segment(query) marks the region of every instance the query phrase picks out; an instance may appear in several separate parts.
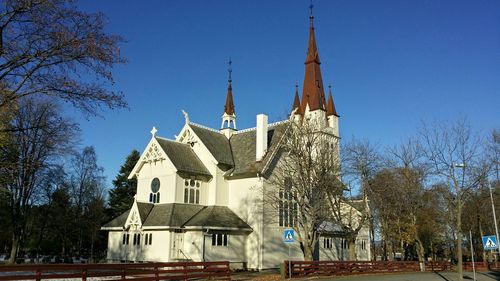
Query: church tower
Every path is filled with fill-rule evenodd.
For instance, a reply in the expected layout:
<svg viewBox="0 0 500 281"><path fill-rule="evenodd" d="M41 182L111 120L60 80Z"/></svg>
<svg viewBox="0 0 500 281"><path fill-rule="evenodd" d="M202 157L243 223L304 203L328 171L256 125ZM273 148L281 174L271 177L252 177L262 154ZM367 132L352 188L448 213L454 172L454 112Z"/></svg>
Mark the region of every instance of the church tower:
<svg viewBox="0 0 500 281"><path fill-rule="evenodd" d="M312 14L312 4L311 6L310 24L309 33L308 48L305 63L305 67L304 82L302 91L301 110L301 115L305 118L309 119L315 123L321 128L327 127L326 108L326 104L323 83L320 66L321 63L315 39L314 25L313 21L314 17Z"/></svg>
<svg viewBox="0 0 500 281"><path fill-rule="evenodd" d="M228 72L228 86L225 105L224 108L224 112L222 116L221 132L229 139L231 137L232 133L236 131L236 119L233 99L232 90L232 79L231 75L232 71L231 65L232 63L230 59L229 63Z"/></svg>
<svg viewBox="0 0 500 281"><path fill-rule="evenodd" d="M339 137L339 133L338 122L339 116L336 111L331 91L331 85L329 89L328 104L326 101L320 65L321 63L315 37L314 22L314 17L312 11L313 6L311 5L310 23L309 32L308 46L305 64L304 82L302 92L302 98L300 102L297 84L292 109L293 114L290 118L297 121L305 118L317 125L319 129L332 128L334 136Z"/></svg>

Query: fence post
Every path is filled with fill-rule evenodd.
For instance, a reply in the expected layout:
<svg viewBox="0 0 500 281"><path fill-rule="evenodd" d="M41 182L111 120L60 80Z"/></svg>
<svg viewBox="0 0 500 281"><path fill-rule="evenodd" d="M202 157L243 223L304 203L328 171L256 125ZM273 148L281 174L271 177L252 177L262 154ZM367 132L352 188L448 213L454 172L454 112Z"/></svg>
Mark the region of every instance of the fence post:
<svg viewBox="0 0 500 281"><path fill-rule="evenodd" d="M87 280L86 276L87 278L86 274L87 276L87 270L84 266L82 269L82 281L86 281Z"/></svg>
<svg viewBox="0 0 500 281"><path fill-rule="evenodd" d="M184 280L187 281L188 279L187 263L183 263L184 273Z"/></svg>
<svg viewBox="0 0 500 281"><path fill-rule="evenodd" d="M41 269L39 268L37 268L36 273L36 281L41 281L42 276L41 271Z"/></svg>
<svg viewBox="0 0 500 281"><path fill-rule="evenodd" d="M155 266L154 268L155 280L158 281L159 281L159 277L158 266Z"/></svg>

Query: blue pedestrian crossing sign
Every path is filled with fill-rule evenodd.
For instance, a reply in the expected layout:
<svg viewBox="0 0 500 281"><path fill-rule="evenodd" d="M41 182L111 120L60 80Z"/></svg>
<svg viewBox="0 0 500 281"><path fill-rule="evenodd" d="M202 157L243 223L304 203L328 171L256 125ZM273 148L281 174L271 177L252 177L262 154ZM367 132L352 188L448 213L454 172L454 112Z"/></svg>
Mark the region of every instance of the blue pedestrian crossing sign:
<svg viewBox="0 0 500 281"><path fill-rule="evenodd" d="M482 239L483 244L484 248L484 250L493 250L498 249L498 245L497 241L496 236L492 235L493 236L483 236Z"/></svg>
<svg viewBox="0 0 500 281"><path fill-rule="evenodd" d="M291 243L295 242L295 234L293 229L285 229L283 233L283 241L286 243Z"/></svg>

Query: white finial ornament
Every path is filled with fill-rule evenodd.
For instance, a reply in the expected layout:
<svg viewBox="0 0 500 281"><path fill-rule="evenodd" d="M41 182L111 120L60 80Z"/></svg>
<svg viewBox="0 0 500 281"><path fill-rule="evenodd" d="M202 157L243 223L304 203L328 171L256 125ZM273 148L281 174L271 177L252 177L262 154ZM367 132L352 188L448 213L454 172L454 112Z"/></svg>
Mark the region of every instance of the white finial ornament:
<svg viewBox="0 0 500 281"><path fill-rule="evenodd" d="M155 137L158 130L153 126L152 130L150 131L152 135L152 137Z"/></svg>
<svg viewBox="0 0 500 281"><path fill-rule="evenodd" d="M187 125L190 121L189 122L189 117L187 112L183 110L181 110L185 118L185 122Z"/></svg>

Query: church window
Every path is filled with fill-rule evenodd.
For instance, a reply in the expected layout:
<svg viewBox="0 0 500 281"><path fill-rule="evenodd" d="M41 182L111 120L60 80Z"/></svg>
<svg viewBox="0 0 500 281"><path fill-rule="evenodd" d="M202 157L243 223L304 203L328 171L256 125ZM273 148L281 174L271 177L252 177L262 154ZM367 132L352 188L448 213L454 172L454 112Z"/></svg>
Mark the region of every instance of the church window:
<svg viewBox="0 0 500 281"><path fill-rule="evenodd" d="M349 245L348 240L344 239L341 240L342 246L342 248L345 249L349 249Z"/></svg>
<svg viewBox="0 0 500 281"><path fill-rule="evenodd" d="M141 235L140 233L137 233L133 234L133 245L140 245Z"/></svg>
<svg viewBox="0 0 500 281"><path fill-rule="evenodd" d="M329 237L324 237L323 244L323 248L328 249L334 248L333 247L333 238Z"/></svg>
<svg viewBox="0 0 500 281"><path fill-rule="evenodd" d="M124 233L123 235L122 244L124 245L128 245L129 243L129 234Z"/></svg>
<svg viewBox="0 0 500 281"><path fill-rule="evenodd" d="M160 201L160 195L159 191L160 187L160 181L158 178L154 178L151 183L151 192L149 198L149 202L152 203L159 203Z"/></svg>
<svg viewBox="0 0 500 281"><path fill-rule="evenodd" d="M217 233L213 233L215 234L212 234L212 246L227 246L228 244L228 234Z"/></svg>
<svg viewBox="0 0 500 281"><path fill-rule="evenodd" d="M152 243L152 233L148 233L144 234L144 245L151 245Z"/></svg>
<svg viewBox="0 0 500 281"><path fill-rule="evenodd" d="M128 234L126 234L126 244L129 245L130 235Z"/></svg>
<svg viewBox="0 0 500 281"><path fill-rule="evenodd" d="M184 183L185 187L184 192L184 203L197 204L199 204L200 200L200 188L201 184L200 181L192 179L190 180L185 179Z"/></svg>
<svg viewBox="0 0 500 281"><path fill-rule="evenodd" d="M367 241L363 240L361 242L361 248L362 250L366 250L366 242Z"/></svg>
<svg viewBox="0 0 500 281"><path fill-rule="evenodd" d="M295 199L297 194L293 189L291 179L286 177L285 182L285 187L279 190L279 202L278 206L279 226L286 227L295 227L299 224L297 222L298 220L297 203Z"/></svg>

